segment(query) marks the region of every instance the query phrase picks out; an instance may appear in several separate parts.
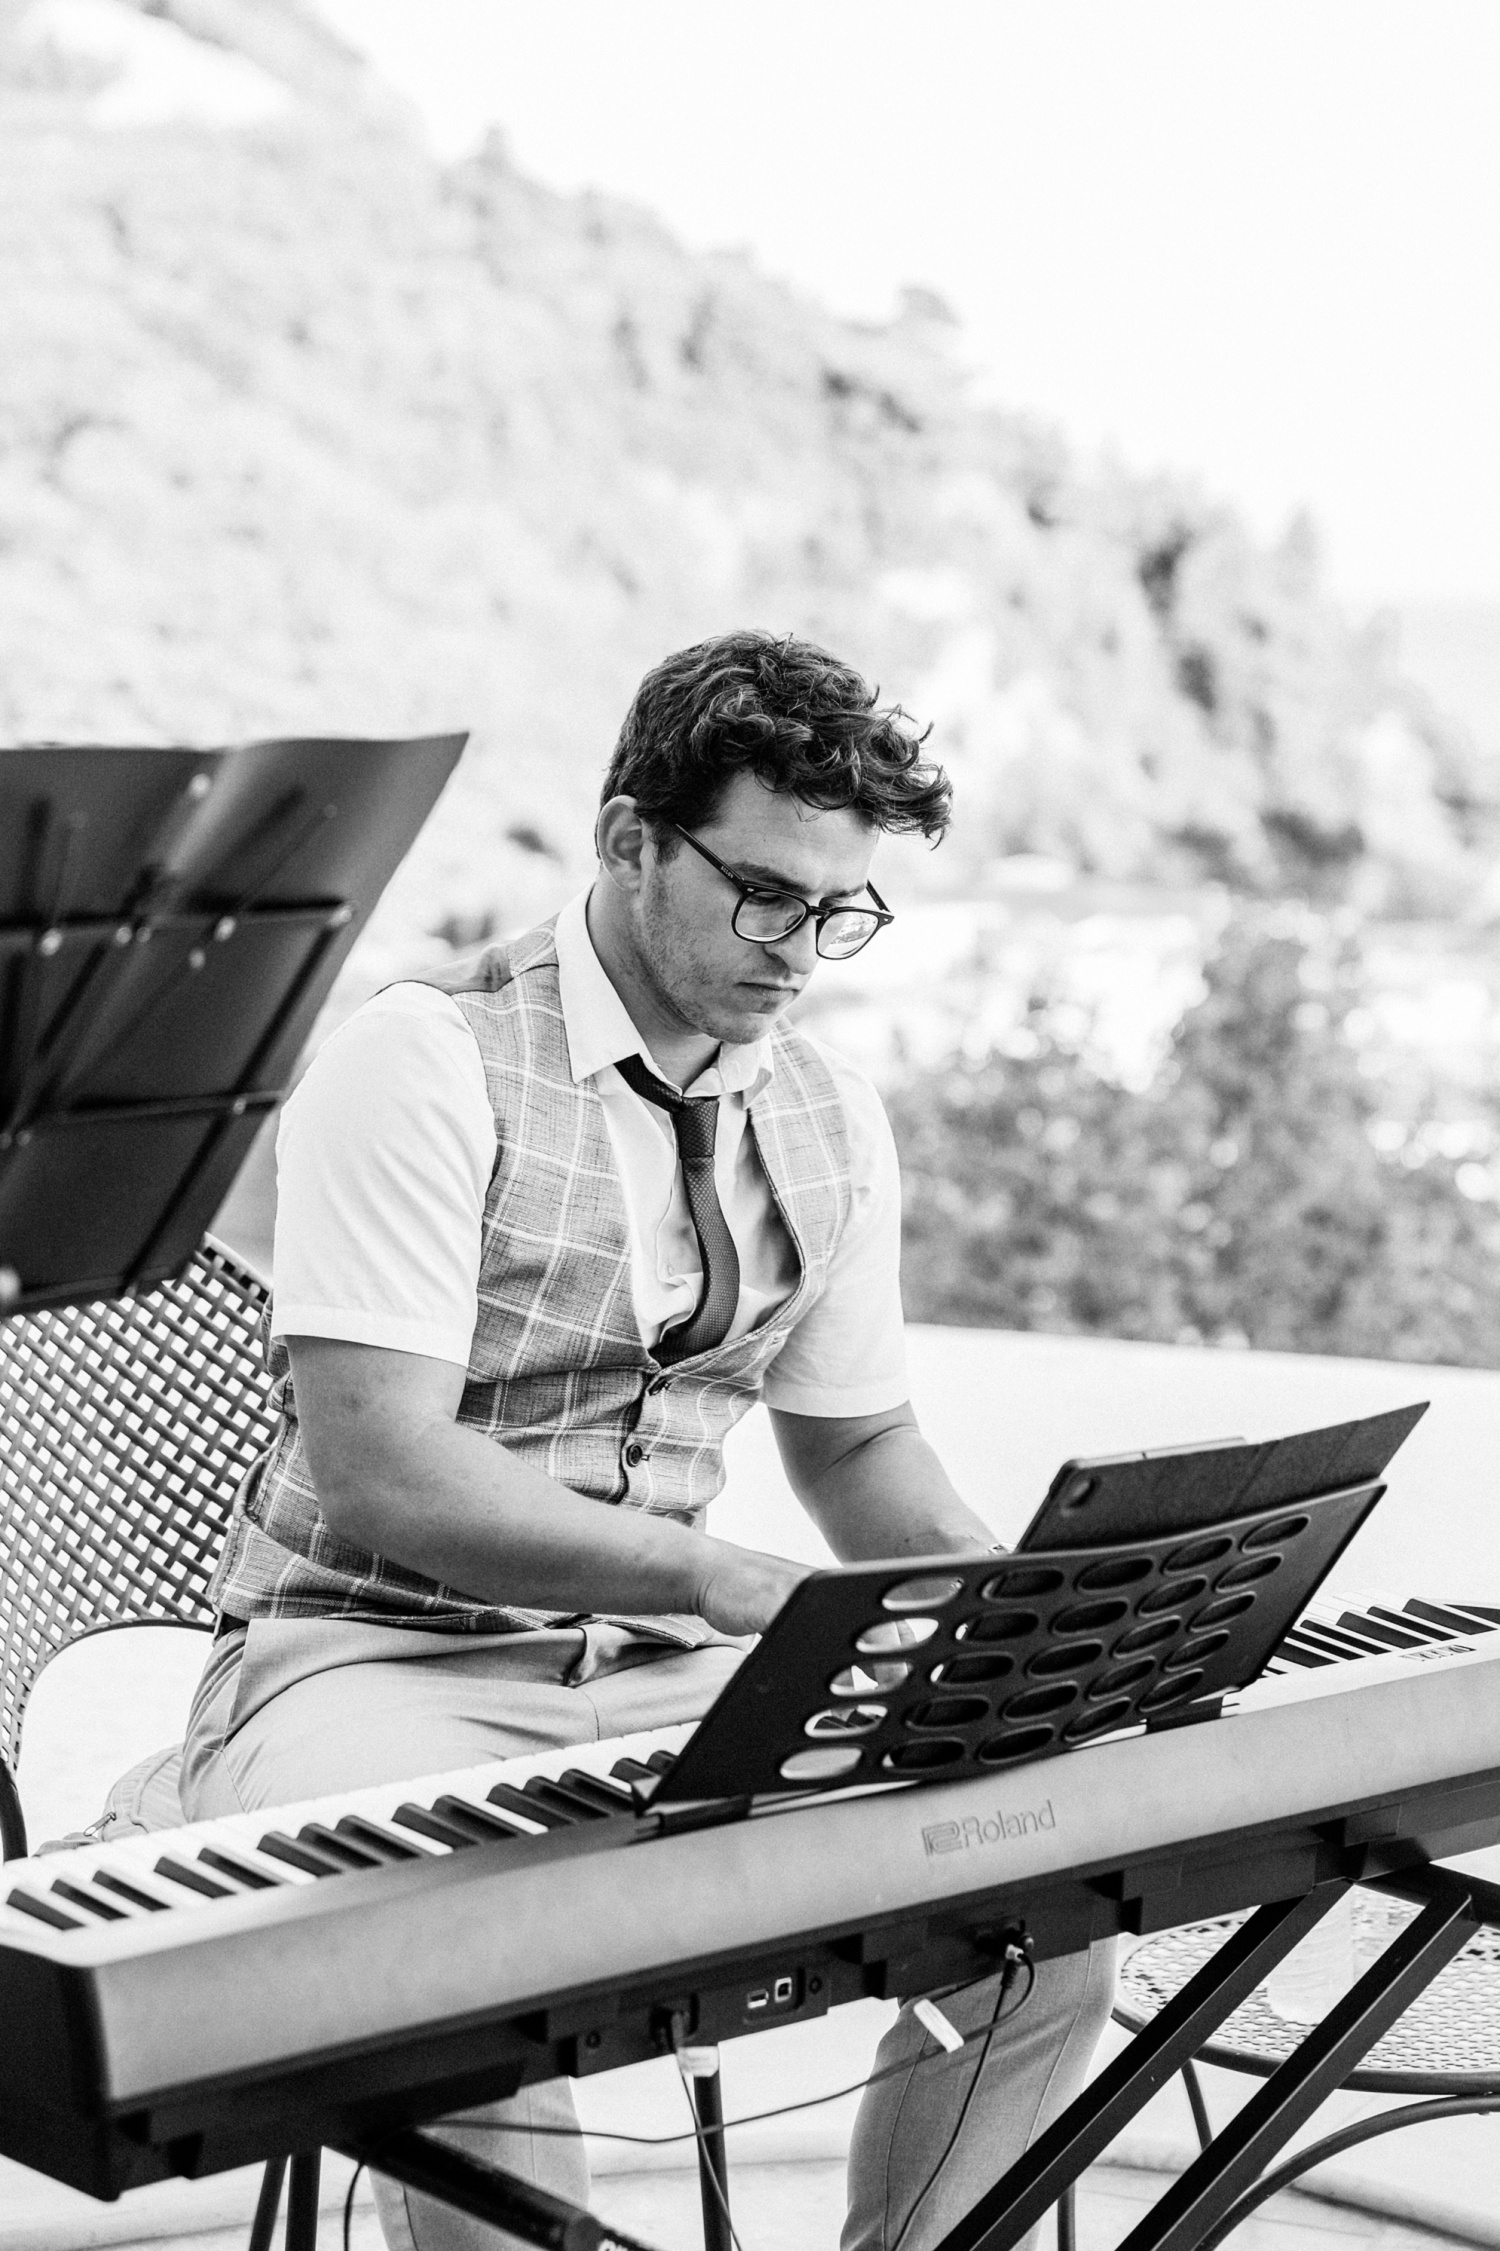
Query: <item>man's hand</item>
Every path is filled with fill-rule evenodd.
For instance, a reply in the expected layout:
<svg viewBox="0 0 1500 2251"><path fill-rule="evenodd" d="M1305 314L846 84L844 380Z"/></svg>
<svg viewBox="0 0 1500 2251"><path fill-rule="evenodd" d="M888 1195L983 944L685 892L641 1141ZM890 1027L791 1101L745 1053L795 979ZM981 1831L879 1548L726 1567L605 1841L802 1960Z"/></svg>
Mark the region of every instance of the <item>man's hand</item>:
<svg viewBox="0 0 1500 2251"><path fill-rule="evenodd" d="M764 1633L797 1585L808 1575L810 1567L715 1539L704 1543L710 1553L697 1588L694 1609L717 1631L732 1635Z"/></svg>

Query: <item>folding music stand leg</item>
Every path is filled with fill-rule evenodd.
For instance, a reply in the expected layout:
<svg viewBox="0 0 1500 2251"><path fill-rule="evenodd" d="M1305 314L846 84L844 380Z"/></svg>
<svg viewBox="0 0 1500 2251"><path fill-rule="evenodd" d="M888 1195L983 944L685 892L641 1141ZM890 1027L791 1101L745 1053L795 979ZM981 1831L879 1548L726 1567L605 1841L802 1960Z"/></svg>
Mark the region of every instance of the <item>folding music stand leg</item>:
<svg viewBox="0 0 1500 2251"><path fill-rule="evenodd" d="M285 2251L317 2251L318 2208L321 2164L321 2150L317 2148L292 2155L288 2188Z"/></svg>

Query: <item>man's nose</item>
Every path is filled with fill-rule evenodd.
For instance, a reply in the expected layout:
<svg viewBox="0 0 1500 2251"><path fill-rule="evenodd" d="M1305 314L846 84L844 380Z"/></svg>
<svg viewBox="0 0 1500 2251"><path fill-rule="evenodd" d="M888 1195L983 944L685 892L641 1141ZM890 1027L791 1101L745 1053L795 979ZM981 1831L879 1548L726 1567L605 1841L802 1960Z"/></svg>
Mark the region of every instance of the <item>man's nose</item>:
<svg viewBox="0 0 1500 2251"><path fill-rule="evenodd" d="M806 978L810 975L817 961L816 940L817 925L814 917L809 916L799 927L778 941L768 951L772 952L785 974Z"/></svg>

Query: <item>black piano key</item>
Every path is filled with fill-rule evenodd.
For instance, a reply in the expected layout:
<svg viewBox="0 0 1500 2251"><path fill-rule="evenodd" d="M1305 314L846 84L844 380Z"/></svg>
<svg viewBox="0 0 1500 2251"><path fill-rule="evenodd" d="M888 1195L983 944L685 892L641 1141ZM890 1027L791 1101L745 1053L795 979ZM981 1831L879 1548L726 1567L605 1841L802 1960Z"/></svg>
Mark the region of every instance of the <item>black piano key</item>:
<svg viewBox="0 0 1500 2251"><path fill-rule="evenodd" d="M524 1819L548 1829L567 1826L572 1817L540 1802L536 1797L526 1795L508 1784L497 1784L487 1792L487 1801L505 1810L519 1814Z"/></svg>
<svg viewBox="0 0 1500 2251"><path fill-rule="evenodd" d="M1372 1605L1372 1615L1417 1634L1420 1643L1425 1645L1456 1638L1452 1631L1425 1619L1418 1619L1407 1604L1400 1612L1392 1612L1380 1605Z"/></svg>
<svg viewBox="0 0 1500 2251"><path fill-rule="evenodd" d="M643 1781L652 1782L657 1779L655 1771L650 1767L632 1758L624 1757L616 1761L610 1770L611 1774L626 1784Z"/></svg>
<svg viewBox="0 0 1500 2251"><path fill-rule="evenodd" d="M345 1864L328 1852L316 1849L285 1833L272 1831L265 1834L257 1841L256 1848L259 1852L319 1878L331 1877L347 1872Z"/></svg>
<svg viewBox="0 0 1500 2251"><path fill-rule="evenodd" d="M554 1808L571 1821L591 1821L604 1818L599 1808L585 1798L573 1792L560 1782L548 1777L532 1776L523 1786L523 1795L534 1802Z"/></svg>
<svg viewBox="0 0 1500 2251"><path fill-rule="evenodd" d="M353 1871L388 1865L390 1856L320 1823L307 1823L297 1832L298 1840L339 1863L344 1868Z"/></svg>
<svg viewBox="0 0 1500 2251"><path fill-rule="evenodd" d="M334 1825L336 1831L358 1844L365 1846L379 1854L385 1861L400 1861L420 1859L426 1856L422 1849L396 1834L393 1830L362 1815L353 1814L342 1816Z"/></svg>
<svg viewBox="0 0 1500 2251"><path fill-rule="evenodd" d="M1479 1606L1463 1603L1445 1603L1442 1608L1464 1623L1465 1633L1476 1633L1496 1630L1497 1620L1496 1614Z"/></svg>
<svg viewBox="0 0 1500 2251"><path fill-rule="evenodd" d="M1414 1597L1403 1605L1404 1609L1427 1624L1442 1627L1465 1638L1476 1630L1472 1622L1453 1610Z"/></svg>
<svg viewBox="0 0 1500 2251"><path fill-rule="evenodd" d="M1348 1625L1341 1619L1323 1629L1326 1633L1338 1635L1341 1644L1350 1656L1359 1659L1388 1655L1391 1646L1371 1630L1365 1630L1356 1625Z"/></svg>
<svg viewBox="0 0 1500 2251"><path fill-rule="evenodd" d="M664 1776L670 1773L677 1762L677 1753L661 1750L649 1755L646 1763L651 1772L659 1776Z"/></svg>
<svg viewBox="0 0 1500 2251"><path fill-rule="evenodd" d="M231 1897L235 1895L235 1886L220 1883L210 1877L200 1868L177 1860L170 1855L163 1855L155 1864L155 1873L209 1898Z"/></svg>
<svg viewBox="0 0 1500 2251"><path fill-rule="evenodd" d="M1392 1626L1387 1620L1370 1613L1347 1612L1342 1614L1339 1621L1341 1625L1365 1634L1390 1649L1402 1649L1421 1646L1421 1636L1413 1631Z"/></svg>
<svg viewBox="0 0 1500 2251"><path fill-rule="evenodd" d="M1308 1669L1328 1665L1337 1661L1323 1648L1310 1644L1302 1639L1297 1629L1292 1629L1285 1636L1275 1652L1276 1656Z"/></svg>
<svg viewBox="0 0 1500 2251"><path fill-rule="evenodd" d="M92 1880L96 1886L112 1891L147 1911L166 1911L170 1902L141 1888L139 1884L125 1878L108 1869L100 1868L95 1871Z"/></svg>
<svg viewBox="0 0 1500 2251"><path fill-rule="evenodd" d="M476 1839L483 1842L513 1841L531 1836L533 1832L522 1828L521 1823L483 1805L445 1794L434 1801L433 1813L462 1827L468 1827Z"/></svg>
<svg viewBox="0 0 1500 2251"><path fill-rule="evenodd" d="M91 1890L66 1878L57 1878L50 1887L53 1893L86 1909L100 1919L108 1921L129 1919L124 1909L96 1896Z"/></svg>
<svg viewBox="0 0 1500 2251"><path fill-rule="evenodd" d="M57 1929L66 1931L86 1928L85 1924L79 1917L66 1913L49 1899L38 1897L17 1886L8 1893L7 1904Z"/></svg>
<svg viewBox="0 0 1500 2251"><path fill-rule="evenodd" d="M469 1848L478 1841L474 1834L453 1822L445 1820L427 1808L409 1802L397 1807L392 1817L394 1822L456 1850Z"/></svg>
<svg viewBox="0 0 1500 2251"><path fill-rule="evenodd" d="M1312 1646L1323 1648L1338 1661L1362 1658L1379 1653L1378 1645L1321 1620L1302 1619L1296 1629L1299 1636Z"/></svg>
<svg viewBox="0 0 1500 2251"><path fill-rule="evenodd" d="M1484 1604L1467 1603L1457 1606L1465 1614L1482 1621L1493 1629L1500 1629L1500 1609Z"/></svg>
<svg viewBox="0 0 1500 2251"><path fill-rule="evenodd" d="M277 1888L283 1881L280 1877L253 1865L222 1848L210 1845L202 1848L197 1857L204 1864L230 1876L251 1889Z"/></svg>
<svg viewBox="0 0 1500 2251"><path fill-rule="evenodd" d="M563 1786L592 1803L603 1813L610 1816L633 1809L634 1800L628 1787L622 1783L613 1783L606 1778L591 1774L582 1769L567 1769L559 1779Z"/></svg>

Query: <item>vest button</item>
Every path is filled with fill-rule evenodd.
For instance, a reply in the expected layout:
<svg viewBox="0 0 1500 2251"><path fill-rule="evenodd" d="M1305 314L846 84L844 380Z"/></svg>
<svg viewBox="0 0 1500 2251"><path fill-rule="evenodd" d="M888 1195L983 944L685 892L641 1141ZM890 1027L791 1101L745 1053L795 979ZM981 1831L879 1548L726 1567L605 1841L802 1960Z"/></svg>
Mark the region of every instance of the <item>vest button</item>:
<svg viewBox="0 0 1500 2251"><path fill-rule="evenodd" d="M647 1450L640 1443L633 1441L626 1446L624 1453L624 1460L627 1465L634 1467L647 1458Z"/></svg>

